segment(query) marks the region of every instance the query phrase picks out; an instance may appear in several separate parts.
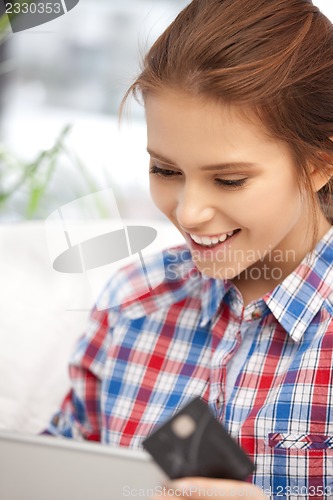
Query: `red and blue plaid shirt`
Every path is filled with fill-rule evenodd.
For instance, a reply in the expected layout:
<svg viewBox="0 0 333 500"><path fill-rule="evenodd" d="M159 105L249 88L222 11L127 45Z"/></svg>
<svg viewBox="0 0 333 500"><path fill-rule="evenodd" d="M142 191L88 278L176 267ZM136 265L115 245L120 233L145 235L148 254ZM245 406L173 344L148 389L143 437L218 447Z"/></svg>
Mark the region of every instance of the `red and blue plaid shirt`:
<svg viewBox="0 0 333 500"><path fill-rule="evenodd" d="M244 308L240 294L231 281L203 277L194 265L186 245L163 250L165 278L161 284L138 299L140 287L145 291L146 283L141 282L142 274L134 264L121 269L111 280L103 296L105 308L110 298L117 294L119 306L103 310L93 309L86 333L79 341L70 362L72 388L47 429L51 434L98 441L108 445L138 447L155 426L164 422L193 397L199 395L208 402L216 417L236 439L255 462L256 470L251 479L272 498L333 498L333 228L331 228L308 256L284 281L261 299L252 302ZM231 392L226 399L226 386L230 362L234 371L244 335L251 335L252 340L241 360ZM150 256L149 269L160 266L160 256Z"/></svg>

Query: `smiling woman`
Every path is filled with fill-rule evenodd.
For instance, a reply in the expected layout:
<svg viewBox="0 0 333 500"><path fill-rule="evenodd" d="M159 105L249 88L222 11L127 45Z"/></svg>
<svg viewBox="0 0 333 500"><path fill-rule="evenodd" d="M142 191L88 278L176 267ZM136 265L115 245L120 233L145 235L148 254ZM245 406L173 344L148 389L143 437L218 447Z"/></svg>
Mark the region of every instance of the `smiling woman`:
<svg viewBox="0 0 333 500"><path fill-rule="evenodd" d="M153 201L185 238L185 244L163 251L165 279L158 287L140 296L141 282L138 267L124 267L111 281L105 293L106 304L120 292L125 299L121 306L104 311L93 310L89 329L77 347L70 365L73 387L49 427L50 434L76 436L122 446L139 446L147 435L196 395L207 401L214 414L251 457L257 467L245 484L221 479L187 478L180 483L182 497L205 498L214 489L214 496L226 499L248 496L256 498L320 498L333 495L333 425L332 421L333 335L333 232L331 215L333 162L333 24L308 0L193 0L160 36L145 57L141 73L126 93L123 104L131 93L143 100L147 124L150 189ZM157 256L151 256L150 269L158 270Z"/></svg>

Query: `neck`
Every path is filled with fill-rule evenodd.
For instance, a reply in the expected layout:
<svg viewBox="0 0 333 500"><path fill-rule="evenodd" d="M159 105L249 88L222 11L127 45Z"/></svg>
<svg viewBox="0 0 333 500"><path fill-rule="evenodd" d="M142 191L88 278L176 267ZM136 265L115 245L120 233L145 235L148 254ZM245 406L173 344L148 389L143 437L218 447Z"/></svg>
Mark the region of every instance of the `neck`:
<svg viewBox="0 0 333 500"><path fill-rule="evenodd" d="M299 235L295 240L301 243L293 248L282 245L277 249L271 251L261 260L248 267L237 276L231 280L236 286L243 297L244 307L254 300L258 300L277 286L289 275L297 268L307 254L312 250L311 231L309 231L310 238L304 239L304 232ZM323 215L320 219L318 226L318 235L315 242L316 245L332 226ZM279 250L278 256L280 257L278 263L274 258L274 251Z"/></svg>

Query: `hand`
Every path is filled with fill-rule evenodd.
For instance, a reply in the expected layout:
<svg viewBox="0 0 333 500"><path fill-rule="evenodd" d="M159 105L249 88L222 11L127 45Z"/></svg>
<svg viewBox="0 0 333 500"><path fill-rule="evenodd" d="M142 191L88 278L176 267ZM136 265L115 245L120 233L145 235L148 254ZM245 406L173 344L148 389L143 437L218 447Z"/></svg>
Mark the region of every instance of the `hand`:
<svg viewBox="0 0 333 500"><path fill-rule="evenodd" d="M207 500L207 498L230 500L251 498L254 500L269 500L262 490L255 486L245 482L230 480L214 479L199 477L188 478L172 481L165 485L158 496L156 496L151 500L161 500L167 498L201 500Z"/></svg>

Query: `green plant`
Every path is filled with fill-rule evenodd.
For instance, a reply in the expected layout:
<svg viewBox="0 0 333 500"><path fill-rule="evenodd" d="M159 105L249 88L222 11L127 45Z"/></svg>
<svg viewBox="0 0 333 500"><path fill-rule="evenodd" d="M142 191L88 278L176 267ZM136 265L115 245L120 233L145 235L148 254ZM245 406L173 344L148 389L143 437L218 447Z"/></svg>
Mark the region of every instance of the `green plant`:
<svg viewBox="0 0 333 500"><path fill-rule="evenodd" d="M66 126L61 132L53 147L47 150L40 152L33 161L27 163L23 162L11 153L8 150L3 144L0 144L0 212L4 212L8 201L24 187L26 192L25 211L22 215L26 218L32 218L35 214L41 200L45 194L53 173L57 166L59 155L64 149L64 141L70 130L70 126Z"/></svg>
<svg viewBox="0 0 333 500"><path fill-rule="evenodd" d="M93 193L111 187L115 193L119 190L108 175L107 171L104 171L104 182L97 181L79 156L65 143L72 126L67 125L60 133L53 146L49 149L39 152L33 161L27 162L21 160L0 143L0 220L5 219L9 208L16 219L23 219L44 218L54 209L54 205L64 204L87 194ZM110 217L109 208L97 196L94 201L94 212L101 218ZM56 178L59 173L61 177L66 176L64 182ZM55 179L55 186L51 183ZM71 171L67 171L69 166Z"/></svg>
<svg viewBox="0 0 333 500"><path fill-rule="evenodd" d="M5 144L0 142L0 219L22 219L43 218L51 211L57 201L65 203L89 193L95 192L112 184L105 173L106 181L106 186L100 186L79 157L65 143L72 126L67 125L60 132L53 146L49 149L39 152L32 161L20 160L17 155L12 153ZM57 192L51 186L56 173L60 172L60 167L64 167L65 160L69 160L70 166L74 168L74 181L65 169L64 175L66 180L61 188L61 200L52 200ZM8 16L5 14L0 17L0 45L5 42L7 38L11 33ZM96 196L96 210L100 217L106 217L110 215L107 207L102 204ZM6 71L6 60L0 66L0 71ZM48 205L41 207L42 203ZM59 180L58 182L58 194L59 192Z"/></svg>
<svg viewBox="0 0 333 500"><path fill-rule="evenodd" d="M3 143L0 143L0 213L5 211L8 203L24 186L27 192L26 196L24 216L29 219L34 215L51 179L53 173L56 167L60 152L64 150L64 141L71 127L67 125L61 132L54 145L48 150L41 151L32 162L25 162L20 160L13 154L8 149ZM3 14L0 18L0 44L4 43L10 34L9 19L7 15ZM0 70L6 71L6 60L0 66Z"/></svg>

